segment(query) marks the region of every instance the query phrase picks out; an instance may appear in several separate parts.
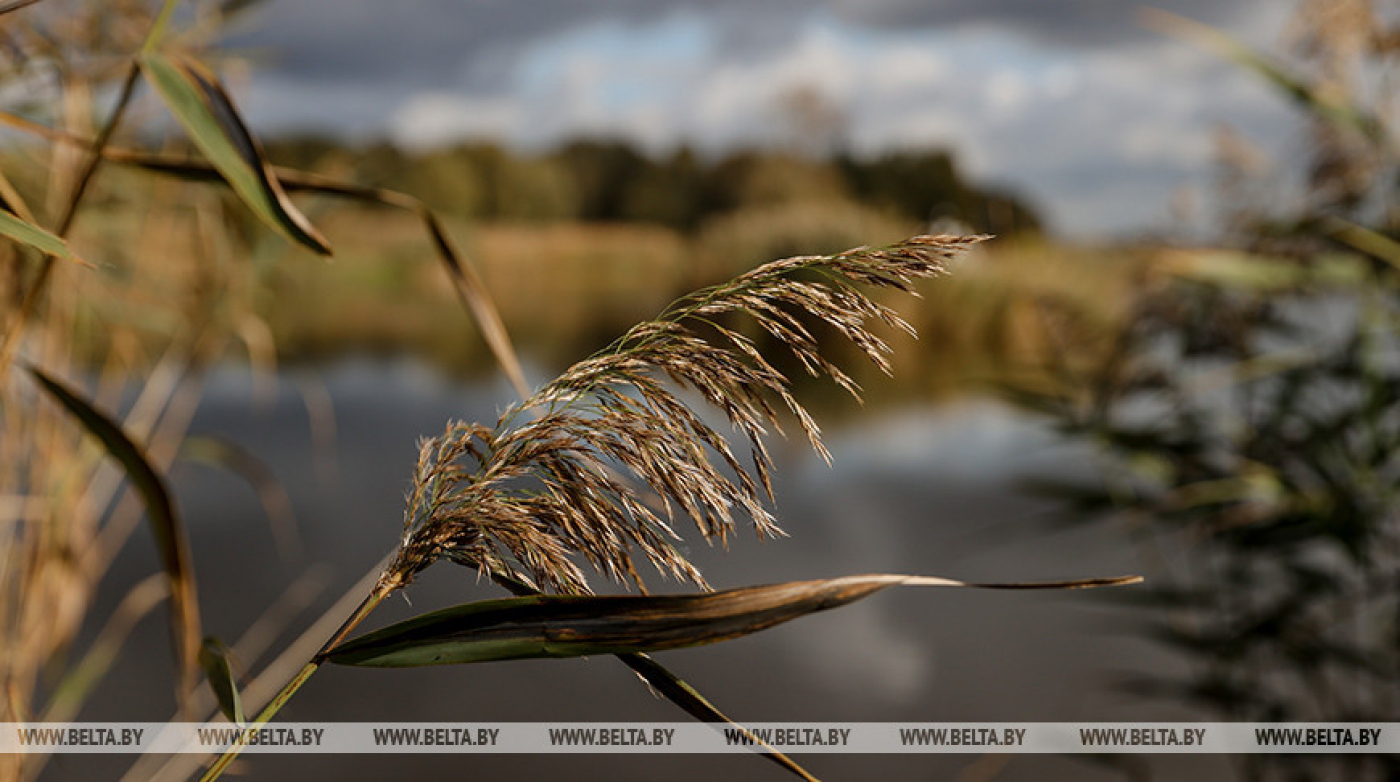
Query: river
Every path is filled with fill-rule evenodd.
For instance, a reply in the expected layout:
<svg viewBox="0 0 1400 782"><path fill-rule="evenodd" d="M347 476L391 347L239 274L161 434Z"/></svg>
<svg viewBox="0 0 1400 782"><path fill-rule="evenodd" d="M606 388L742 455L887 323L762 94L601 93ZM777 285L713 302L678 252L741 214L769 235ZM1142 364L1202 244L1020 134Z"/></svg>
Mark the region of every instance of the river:
<svg viewBox="0 0 1400 782"><path fill-rule="evenodd" d="M1027 593L905 588L717 646L665 653L658 657L736 719L755 721L1185 721L1204 717L1170 702L1130 696L1114 685L1143 673L1185 671L1187 663L1134 633L1131 612L1104 592ZM927 574L972 580L1057 579L1150 572L1151 558L1111 525L1059 525L1060 508L1019 488L1027 477L1090 473L1092 454L994 402L863 410L827 434L832 466L798 446L776 448L776 513L790 538L762 542L746 532L733 538L728 551L711 549L690 534L690 552L716 588L872 572ZM510 394L501 382L457 382L413 361L362 359L311 370L286 370L262 393L244 369L213 372L192 429L232 439L267 462L291 497L304 549L297 559L281 556L256 495L239 477L206 467L179 465L171 478L190 528L206 630L232 642L299 576L316 567L325 586L309 612L297 617L279 643L307 625L395 545L417 438L438 433L449 418L491 421ZM685 718L610 657L403 670L325 668L281 712L289 721L679 721ZM266 756L244 761L254 779L555 778L780 779L780 770L747 756ZM824 755L804 759L814 774L831 779L1089 780L1122 778L1123 771L1090 756ZM90 720L161 721L171 716L170 655L160 611L145 620L82 717ZM440 562L402 597L388 601L366 626L377 626L424 611L501 594L463 568ZM159 567L145 532L135 535L103 586L99 617L138 579ZM114 773L130 759L58 756L46 771L50 779ZM323 388L334 415L334 440L318 444L302 388ZM1154 759L1153 767L1218 779L1227 761L1210 755Z"/></svg>

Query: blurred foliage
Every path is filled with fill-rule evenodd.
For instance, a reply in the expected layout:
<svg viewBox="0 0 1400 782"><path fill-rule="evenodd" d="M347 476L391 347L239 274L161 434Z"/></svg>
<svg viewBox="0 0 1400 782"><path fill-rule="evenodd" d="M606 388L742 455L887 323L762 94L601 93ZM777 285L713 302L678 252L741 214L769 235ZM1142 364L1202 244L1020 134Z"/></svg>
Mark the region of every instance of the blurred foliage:
<svg viewBox="0 0 1400 782"><path fill-rule="evenodd" d="M1163 251L1147 266L1129 318L1115 335L1083 327L1079 310L1047 305L1044 323L1063 348L1041 376L1058 378L1049 387L1007 389L1021 402L1050 416L1064 431L1098 445L1105 456L1103 485L1056 485L1084 520L1113 516L1127 521L1165 565L1142 600L1149 635L1184 652L1196 664L1187 678L1154 677L1133 683L1138 690L1201 706L1219 718L1246 721L1390 722L1400 710L1400 281L1394 238L1400 225L1390 93L1370 89L1399 77L1400 30L1381 23L1395 11L1364 0L1302 3L1291 59L1260 56L1214 31L1175 21L1166 26L1217 49L1268 79L1301 108L1308 130L1306 148L1279 168L1243 151L1238 135L1224 134L1221 249ZM1394 779L1400 772L1396 756L1242 756L1238 767L1247 779Z"/></svg>
<svg viewBox="0 0 1400 782"><path fill-rule="evenodd" d="M768 258L827 252L856 245L884 243L913 232L919 227L849 201L791 203L725 215L688 234L660 225L637 222L474 223L457 217L446 222L475 262L523 353L552 370L608 344L629 324L653 315L677 295L727 278ZM1122 317L1132 270L1139 263L1129 251L1071 248L1028 237L991 243L970 253L954 274L923 290L923 299L894 301L923 335L917 342L899 333L882 334L900 351L895 383L878 381L878 370L853 356L849 365L871 398L916 398L967 392L1007 372L1021 372L1028 358L1050 347L1038 322L1037 304L1047 297L1065 296L1105 328ZM282 360L317 361L360 352L413 353L453 372L492 372L491 356L462 330L468 324L410 215L341 205L317 213L317 222L337 244L335 275L309 265L277 264L255 302L257 311L266 319ZM821 405L822 393L832 393L832 415L850 409L834 386L802 375L794 380ZM750 334L761 346L766 335Z"/></svg>
<svg viewBox="0 0 1400 782"><path fill-rule="evenodd" d="M1028 204L1013 195L968 185L958 173L952 156L946 152L921 152L899 151L866 161L843 157L838 163L854 195L863 202L890 209L899 214L922 217L928 220L949 219L1001 235L1040 229L1040 219Z"/></svg>
<svg viewBox="0 0 1400 782"><path fill-rule="evenodd" d="M0 241L0 454L0 626L0 721L66 721L77 716L113 663L132 626L168 597L176 665L174 703L192 706L201 621L186 533L165 480L194 410L202 371L223 352L241 344L262 355L263 324L251 310L262 267L241 262L242 239L225 234L223 219L235 198L202 185L173 180L149 181L104 165L102 151L137 137L136 125L156 113L168 123L172 106L219 146L208 149L268 220L287 221L295 210L268 180L247 134L231 133L238 118L212 81L202 81L162 35L155 8L146 2L75 2L7 6L0 27L0 82L7 125L26 133L10 133L0 161L0 205L10 216L64 239L90 266L63 259L41 243ZM141 526L143 515L150 521L164 577L132 584L109 577L116 556ZM33 778L46 761L43 756L0 756L0 779ZM189 30L182 42L197 48L208 25ZM145 369L147 382L134 392L124 379ZM137 84L161 77L163 93Z"/></svg>
<svg viewBox="0 0 1400 782"><path fill-rule="evenodd" d="M355 151L324 139L304 137L267 142L268 157L281 165L358 183L408 188L435 207L483 276L514 335L531 358L553 368L606 345L620 331L693 288L718 282L769 259L889 242L922 231L971 233L937 197L940 179L932 176L922 194L890 184L890 192L903 192L907 210L858 190L869 183L851 184L854 163L770 152L742 152L708 162L686 148L654 160L621 143L575 142L543 155L522 155L493 144L475 143L415 156L381 142ZM492 358L462 327L470 329L414 214L337 200L298 198L337 249L334 275L316 266L278 262L285 250L231 194L205 188L200 195L215 209L229 257L251 256L253 272L226 289L238 296L237 321L264 332L278 360L316 361L356 352L412 352L452 371L493 372ZM1024 321L1012 327L985 314L1003 312L1008 299L1032 299L1029 280L1072 279L1096 292L1123 276L1098 253L1063 253L1028 229L972 256L1000 260L969 266L930 294L941 304L911 303L935 338L903 346L911 368L897 388L906 393L951 392L1007 366L999 357L1038 341ZM124 250L159 241L161 256L191 252L192 235L169 231L139 236L153 190L174 185L127 166L109 166L89 197L102 208L85 213L77 244L133 263ZM134 337L150 356L179 315L139 307L128 316L148 325ZM71 347L86 364L102 360L118 333L79 324ZM944 178L957 178L946 154L910 154L911 161L928 158ZM955 181L958 197L990 214L998 210ZM34 168L14 152L0 158L21 174ZM112 295L101 306L129 310L127 296ZM141 285L170 287L170 274ZM897 180L894 169L869 181ZM223 314L226 302L203 311ZM888 158L868 165L890 167Z"/></svg>
<svg viewBox="0 0 1400 782"><path fill-rule="evenodd" d="M1033 207L1015 196L979 188L962 179L947 151L903 151L868 160L849 156L822 158L780 151L739 151L709 160L684 146L661 158L645 155L624 140L577 140L544 154L525 154L494 143L474 142L415 154L380 142L363 149L348 149L327 138L299 137L271 141L267 149L271 160L295 169L330 172L352 168L355 179L419 196L444 213L486 221L545 221L562 220L657 223L684 232L696 231L710 221L729 214L796 202L854 202L882 211L892 220L921 223L948 217L978 230L1004 235L1040 230L1041 222Z"/></svg>
<svg viewBox="0 0 1400 782"><path fill-rule="evenodd" d="M1033 209L1013 196L981 190L963 180L947 151L909 151L869 160L803 151L738 151L710 158L685 147L655 157L619 140L576 140L544 153L524 153L488 141L414 153L380 142L355 150L328 138L300 137L269 141L268 156L280 164L413 193L450 218L467 241L508 321L530 353L550 364L604 346L617 331L693 287L712 284L769 259L887 242L929 229L1036 236L1041 224ZM411 348L464 369L487 364L436 325L455 314L423 305L440 300L440 286L416 271L425 252L414 246L411 228L390 215L377 215L370 231L357 209L336 206L325 214L331 236L352 237L337 262L361 270L338 275L331 289L301 270L283 269L265 301L280 352L291 357L325 356L347 350ZM363 314L352 325L334 314L348 306ZM945 312L940 318L975 317L969 310ZM320 291L312 304L286 304L306 300L312 285ZM975 358L974 338L958 359ZM946 389L960 382L944 379L938 384ZM951 332L932 317L935 331Z"/></svg>

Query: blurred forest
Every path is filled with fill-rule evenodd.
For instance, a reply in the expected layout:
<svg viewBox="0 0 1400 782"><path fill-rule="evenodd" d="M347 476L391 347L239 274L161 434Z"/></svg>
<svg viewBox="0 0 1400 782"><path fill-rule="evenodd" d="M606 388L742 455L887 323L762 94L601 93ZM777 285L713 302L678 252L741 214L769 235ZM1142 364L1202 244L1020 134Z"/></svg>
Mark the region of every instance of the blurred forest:
<svg viewBox="0 0 1400 782"><path fill-rule="evenodd" d="M1031 205L1012 194L976 186L960 176L952 154L943 150L895 151L868 160L842 154L825 159L786 151L739 151L709 160L684 146L661 158L651 157L624 140L576 140L543 154L522 153L493 142L466 143L438 150L409 152L384 142L352 149L330 138L309 136L269 140L266 151L273 162L301 170L349 176L361 182L413 194L444 214L484 221L570 221L638 223L663 226L688 235L729 214L796 203L822 204L832 209L870 209L889 219L915 224L954 219L976 230L1004 235L1040 229L1040 221Z"/></svg>
<svg viewBox="0 0 1400 782"><path fill-rule="evenodd" d="M289 168L320 173L418 196L462 238L526 355L556 365L603 346L632 323L652 315L673 298L772 259L896 241L913 233L985 231L1034 240L1041 224L1033 208L1015 196L979 188L963 179L948 151L895 152L868 161L842 155L826 159L781 151L739 151L710 161L684 147L661 159L649 157L623 141L578 140L541 154L521 153L496 143L475 143L413 154L382 142L357 150L323 138L269 140L268 158ZM491 369L486 354L460 335L435 324L458 319L455 302L410 216L376 210L371 225L360 207L335 204L317 218L334 235L353 236L336 259L342 271L329 282L323 275L281 271L267 300L268 320L284 358L316 358L357 350L413 350L453 369Z"/></svg>
<svg viewBox="0 0 1400 782"><path fill-rule="evenodd" d="M790 150L744 150L711 159L684 148L658 159L621 140L577 140L546 152L526 153L494 141L412 153L380 141L358 148L329 137L272 137L263 141L268 160L286 170L420 199L475 266L523 355L545 367L557 368L608 343L621 332L690 290L718 282L771 259L890 243L918 233L991 233L997 236L996 263L961 270L954 285L928 292L938 300L916 304L916 326L940 351L912 351L898 393L952 390L983 380L1009 349L1040 345L1027 315L1007 317L1008 296L1035 297L1046 284L1094 307L1111 306L1101 292L1122 282L1105 252L1076 252L1043 239L1039 215L1022 197L967 182L948 151L894 151L868 160L841 153L820 155L795 141ZM336 247L333 275L318 266L277 260L295 249L266 230L233 193L207 189L199 196L228 228L220 237L230 257L253 257L256 275L197 281L179 290L170 268L130 277L134 290L168 290L134 319L126 295L96 298L93 312L80 314L72 347L90 363L112 353L117 335L149 356L166 337L167 322L198 310L239 320L233 329L249 354L267 361L317 361L356 353L414 354L452 372L495 372L490 353L475 336L416 212L323 195L303 202ZM150 201L175 185L132 166L112 166L92 186L90 210L72 239L76 248L142 269L138 255L199 255L201 236L150 228ZM32 178L35 160L55 151L19 146L6 153L14 186L29 202L41 202L50 182ZM212 311L203 300L219 283L232 286ZM118 333L97 325L115 318L136 328ZM1050 256L1070 264L1054 271Z"/></svg>

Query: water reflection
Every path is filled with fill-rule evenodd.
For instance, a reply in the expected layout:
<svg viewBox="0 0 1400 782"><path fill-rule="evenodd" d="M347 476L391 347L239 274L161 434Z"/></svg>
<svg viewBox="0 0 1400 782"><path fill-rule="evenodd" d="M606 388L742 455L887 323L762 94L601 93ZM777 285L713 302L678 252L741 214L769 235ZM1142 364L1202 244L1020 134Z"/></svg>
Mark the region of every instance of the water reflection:
<svg viewBox="0 0 1400 782"><path fill-rule="evenodd" d="M1111 684L1136 672L1180 669L1183 661L1122 630L1125 611L1089 593L984 593L902 589L725 645L663 654L661 659L737 718L753 720L956 721L1186 720L1197 716L1164 702L1124 698ZM778 451L778 515L791 538L767 542L739 534L727 553L692 543L692 557L717 587L868 572L920 573L989 580L1042 579L1144 572L1134 547L1102 529L1055 530L1044 522L1053 507L1013 489L1027 474L1071 474L1087 469L1087 452L1060 442L1047 430L992 404L963 404L935 409L869 410L829 436L833 467L799 448ZM395 544L417 437L438 433L448 417L490 421L509 397L504 385L453 383L415 363L359 361L337 365L319 374L335 407L334 475L318 474L309 410L291 372L260 402L249 377L233 370L214 374L193 429L229 437L263 458L286 485L302 529L305 561L281 561L256 496L239 479L202 468L180 467L173 479L190 524L207 629L232 641L310 564L325 567L327 589L315 606L321 612ZM519 662L425 670L325 669L282 712L286 720L672 721L682 717L612 659ZM754 758L613 756L541 758L472 757L470 771L530 778L563 772L583 778L664 774L672 778L777 778L780 773ZM96 695L84 718L139 721L168 719L169 665L163 626L148 619L115 673ZM467 761L452 757L264 756L244 761L257 778L377 778L405 773L459 774ZM977 761L972 756L813 756L810 767L833 778L869 778L874 772L908 778L947 778ZM403 599L388 602L371 624L498 593L466 570L443 563L428 570ZM1020 756L996 767L998 779L1114 779L1121 774L1082 758ZM110 578L113 585L127 585L158 567L149 542L137 537ZM91 759L56 757L49 776L125 767L119 759ZM1220 758L1174 758L1172 769L1222 770ZM105 616L115 597L94 613Z"/></svg>

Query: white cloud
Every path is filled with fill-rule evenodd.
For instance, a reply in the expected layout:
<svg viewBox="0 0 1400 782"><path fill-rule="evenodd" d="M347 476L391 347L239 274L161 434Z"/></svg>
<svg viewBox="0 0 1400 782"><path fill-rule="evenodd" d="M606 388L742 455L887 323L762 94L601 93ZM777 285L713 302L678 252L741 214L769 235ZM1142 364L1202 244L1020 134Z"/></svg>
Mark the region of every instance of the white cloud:
<svg viewBox="0 0 1400 782"><path fill-rule="evenodd" d="M987 80L986 89L994 116L1003 121L1013 118L1025 105L1029 97L1027 84L1019 73L1009 70L994 72Z"/></svg>
<svg viewBox="0 0 1400 782"><path fill-rule="evenodd" d="M874 55L868 69L870 81L862 85L862 91L871 90L884 97L895 99L918 94L931 86L941 83L951 75L952 65L933 47L898 46L879 49Z"/></svg>
<svg viewBox="0 0 1400 782"><path fill-rule="evenodd" d="M523 131L524 107L517 100L506 98L477 98L451 93L425 93L410 97L389 119L388 132L397 144L410 149L420 149L444 146L463 139L484 138L498 139L515 137Z"/></svg>
<svg viewBox="0 0 1400 782"><path fill-rule="evenodd" d="M448 143L456 138L490 136L535 149L579 134L627 136L656 151L684 142L707 150L789 141L794 129L779 104L797 89L814 89L847 117L846 140L856 152L873 153L892 147L951 147L964 171L975 177L1011 185L1036 197L1055 225L1074 234L1106 233L1150 224L1166 214L1168 200L1181 184L1203 180L1211 162L1213 129L1226 120L1271 135L1276 149L1289 123L1281 102L1251 77L1183 44L1169 42L1078 50L1042 43L990 25L955 28L868 29L822 14L797 17L782 44L737 54L726 48L719 18L688 11L631 24L614 21L583 24L535 41L494 66L503 70L499 85L484 90L462 66L457 90L439 85L417 93L387 83L272 80L275 89L254 92L260 112L284 125L304 125L319 112L324 117L352 116L340 125L358 134L378 128L402 144L418 147Z"/></svg>

